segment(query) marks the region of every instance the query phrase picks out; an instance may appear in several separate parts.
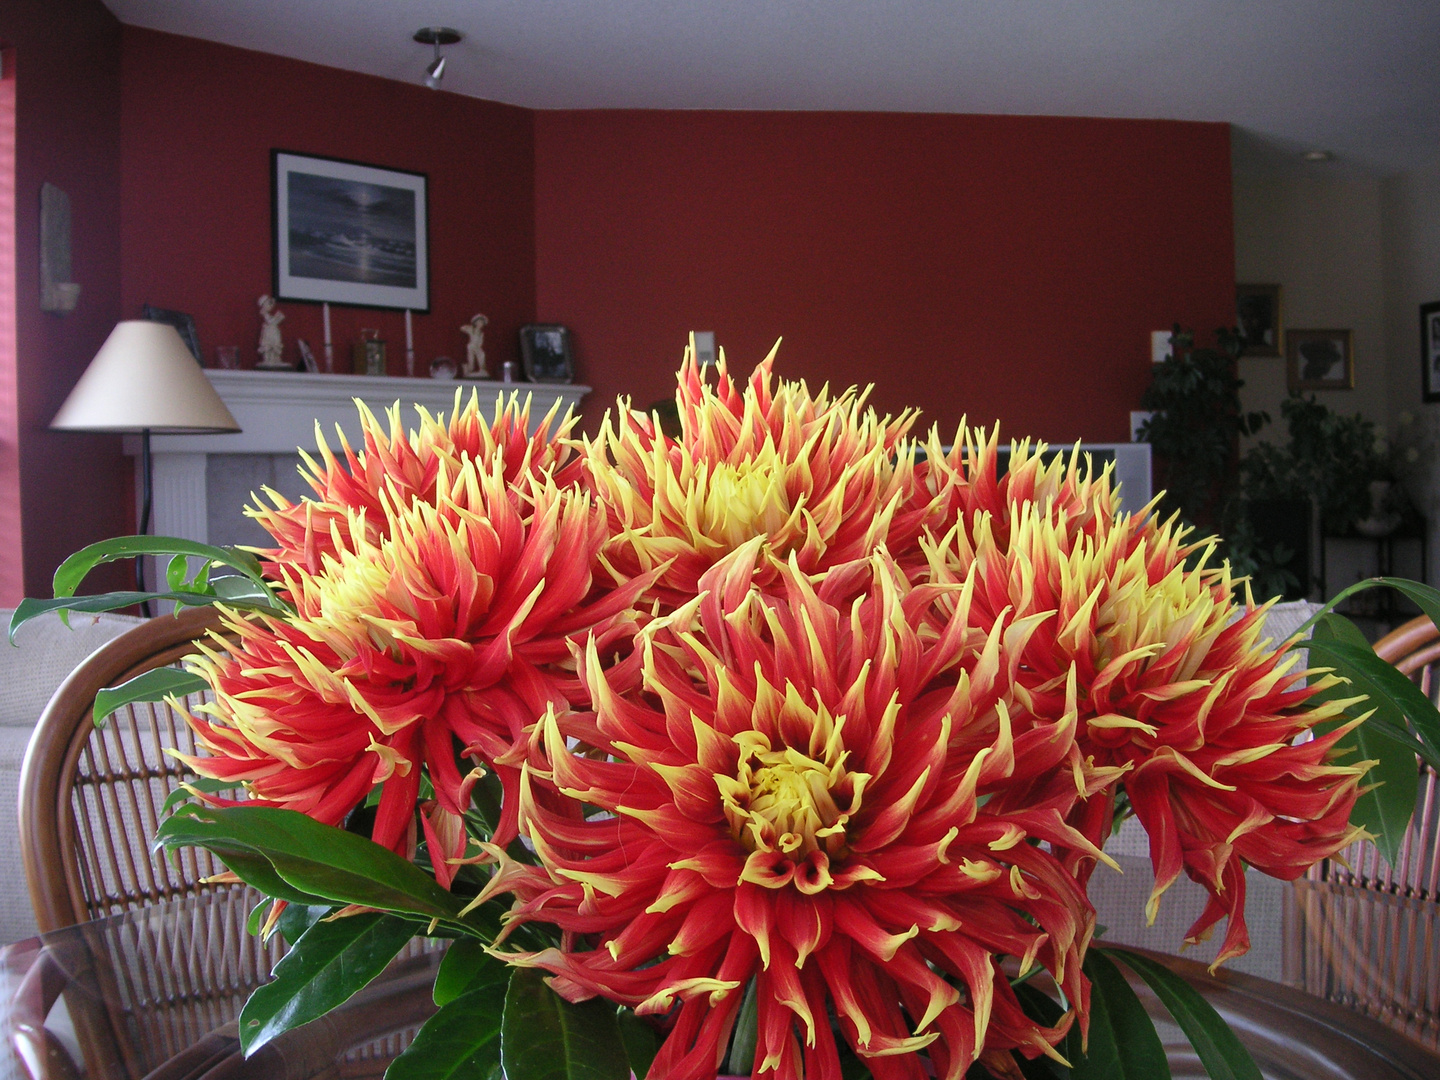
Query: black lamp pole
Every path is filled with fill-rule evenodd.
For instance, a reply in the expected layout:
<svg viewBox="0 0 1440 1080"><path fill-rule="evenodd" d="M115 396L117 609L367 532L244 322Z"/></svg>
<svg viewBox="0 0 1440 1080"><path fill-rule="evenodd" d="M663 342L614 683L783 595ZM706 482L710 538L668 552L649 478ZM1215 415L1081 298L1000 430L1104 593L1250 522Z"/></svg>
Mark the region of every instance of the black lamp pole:
<svg viewBox="0 0 1440 1080"><path fill-rule="evenodd" d="M145 536L149 534L153 497L153 476L151 450L151 430L145 427L141 432L142 506L139 534ZM142 594L145 590L144 569L144 554L136 557L136 576L138 589ZM142 600L140 604L142 614L147 618L152 617L148 600Z"/></svg>

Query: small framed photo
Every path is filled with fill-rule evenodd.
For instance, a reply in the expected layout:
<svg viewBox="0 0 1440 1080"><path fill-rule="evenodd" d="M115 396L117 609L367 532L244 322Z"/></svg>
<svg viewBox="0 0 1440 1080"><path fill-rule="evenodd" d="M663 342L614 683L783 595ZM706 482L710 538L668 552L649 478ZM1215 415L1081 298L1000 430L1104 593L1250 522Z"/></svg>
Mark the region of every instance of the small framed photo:
<svg viewBox="0 0 1440 1080"><path fill-rule="evenodd" d="M142 308L142 320L154 321L172 325L177 331L189 350L196 359L198 365L204 366L194 319L190 314L173 310L157 308L147 303Z"/></svg>
<svg viewBox="0 0 1440 1080"><path fill-rule="evenodd" d="M1421 332L1421 355L1423 370L1423 397L1426 402L1440 401L1440 301L1423 304L1420 308Z"/></svg>
<svg viewBox="0 0 1440 1080"><path fill-rule="evenodd" d="M540 383L569 383L573 381L573 366L570 337L568 327L552 324L530 324L522 327L520 331L521 356L524 373L529 381Z"/></svg>
<svg viewBox="0 0 1440 1080"><path fill-rule="evenodd" d="M429 310L427 175L334 159L272 150L273 292L276 298L424 312Z"/></svg>
<svg viewBox="0 0 1440 1080"><path fill-rule="evenodd" d="M1292 391L1353 389L1354 383L1351 331L1347 329L1304 330L1292 329L1286 333L1287 376L1288 388Z"/></svg>
<svg viewBox="0 0 1440 1080"><path fill-rule="evenodd" d="M1281 357L1282 330L1281 313L1281 287L1277 284L1237 284L1236 289L1236 324L1244 340L1242 355L1257 357Z"/></svg>

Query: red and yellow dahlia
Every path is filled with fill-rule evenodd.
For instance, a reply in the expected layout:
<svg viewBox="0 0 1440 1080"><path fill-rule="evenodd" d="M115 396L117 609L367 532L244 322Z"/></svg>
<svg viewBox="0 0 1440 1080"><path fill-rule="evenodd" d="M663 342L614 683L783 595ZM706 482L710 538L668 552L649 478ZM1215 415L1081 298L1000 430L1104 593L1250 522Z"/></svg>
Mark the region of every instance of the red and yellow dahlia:
<svg viewBox="0 0 1440 1080"><path fill-rule="evenodd" d="M605 623L626 610L647 580L606 592L593 589L595 558L606 537L603 516L584 493L530 477L508 481L500 458L484 469L466 455L454 474L442 458L432 482L433 500L397 502L388 482L379 498L380 522L372 529L366 509L351 512L348 529L332 531L335 552L321 556L318 571L279 563L280 579L297 607L293 618L226 616L238 644L205 651L192 665L214 688L215 700L190 721L210 757L188 759L200 775L244 782L252 798L336 824L377 785L383 785L372 837L385 846L404 853L414 847L415 810L423 765L434 788L436 805L422 820L438 879L449 884L452 861L464 855L463 818L480 765L496 770L509 795L495 840L503 844L515 836L518 777L530 726L550 707L564 707L580 685L568 666L571 634L603 632ZM464 776L456 764L457 752L477 764Z"/></svg>
<svg viewBox="0 0 1440 1080"><path fill-rule="evenodd" d="M597 440L585 443L588 482L610 514L611 537L605 553L623 579L667 564L656 592L671 604L685 603L708 568L755 536L763 537L768 551L782 560L794 555L801 570L811 574L866 556L883 543L900 562L919 562L916 537L935 512L929 495L916 481L913 452L904 438L916 414L880 418L853 388L833 399L825 388L813 396L803 382L771 382L773 350L742 389L731 380L722 357L714 387L688 352L680 371L677 398L683 434L671 440L648 418L623 407L605 421Z"/></svg>
<svg viewBox="0 0 1440 1080"><path fill-rule="evenodd" d="M1041 842L1100 853L1062 819L1089 786L1071 771L1075 715L1026 724L1033 734L1021 752L1013 735L1013 666L1004 659L1035 627L1005 618L978 635L967 620L971 588L913 587L887 553L834 569L813 585L793 552L788 564L774 559L757 536L707 571L692 602L641 630L636 652L606 670L593 644L583 654L591 710L548 714L542 728L547 769L534 759L524 765L524 823L544 871L505 870L504 886L518 894L512 920L551 922L565 931L565 948L507 958L550 971L557 991L576 1000L598 994L669 1020L669 1034L651 1073L677 1080L709 1080L721 1062L748 983L755 979L759 1034L753 1074L837 1080L841 1064L828 1015L879 1080L922 1080L922 1050L939 1076L958 1079L977 1058L1008 1063L1010 1049L1046 1054L1071 1021L1050 1030L1025 1017L997 958L1009 955L1048 969L1083 1015L1088 997L1080 966L1094 914L1076 881ZM1031 807L996 812L987 796L1063 774ZM596 810L583 820L557 815L532 794L540 780ZM965 737L973 728L988 732L982 746Z"/></svg>
<svg viewBox="0 0 1440 1080"><path fill-rule="evenodd" d="M513 393L508 399L497 397L494 415L488 424L481 415L476 390L462 408L462 391L457 389L449 421L417 405L418 427L407 435L398 404L387 411L388 431L362 401L356 400L363 434L363 447L358 453L351 448L343 432L337 429L344 463L332 452L317 422L316 433L320 462L301 450L305 467L300 471L316 494L296 504L267 487L264 493L273 505L253 507L246 511L273 536L277 546L261 553L278 577L278 566L298 567L310 573L319 573L323 556L336 554L336 532L342 544L361 510L367 540L375 542L385 535L384 500L401 509L416 501L436 505L446 495L441 489L446 477L453 479L468 461L486 472L500 466L506 484L519 485L523 477L547 475L565 488L578 477L579 462L567 437L575 421L568 413L556 423L558 404L531 431L530 402Z"/></svg>
<svg viewBox="0 0 1440 1080"><path fill-rule="evenodd" d="M1149 835L1156 882L1146 911L1152 922L1161 895L1183 869L1210 892L1211 901L1186 937L1199 940L1225 914L1230 920L1217 963L1249 949L1244 917L1245 864L1286 880L1351 842L1358 831L1347 823L1365 767L1336 765L1331 759L1343 730L1300 743L1315 725L1339 716L1344 703L1308 704L1326 680L1307 687L1304 676L1258 640L1264 608L1236 606L1228 566L1207 566L1209 553L1184 544L1182 529L1146 514L1124 514L1104 472L1079 479L1077 464L1043 466L1021 446L1005 481L995 481L994 442L971 444L959 522L930 552L933 581L975 580L972 616L982 628L1003 617L1044 619L1017 651L1019 693L1037 716L1059 716L1067 709L1066 680L1077 679L1080 691L1078 744L1095 765L1123 770L1122 784ZM1108 796L1079 806L1072 819L1096 843L1109 834L1112 799Z"/></svg>

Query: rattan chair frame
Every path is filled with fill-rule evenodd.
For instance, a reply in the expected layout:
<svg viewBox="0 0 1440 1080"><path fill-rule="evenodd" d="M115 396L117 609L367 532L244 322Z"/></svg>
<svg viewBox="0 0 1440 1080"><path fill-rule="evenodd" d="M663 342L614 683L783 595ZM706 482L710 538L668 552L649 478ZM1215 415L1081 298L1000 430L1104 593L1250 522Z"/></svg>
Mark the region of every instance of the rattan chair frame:
<svg viewBox="0 0 1440 1080"><path fill-rule="evenodd" d="M1307 991L1379 1019L1433 1050L1440 1049L1440 778L1428 764L1419 761L1419 784L1415 812L1394 865L1388 864L1372 841L1361 841L1311 868L1305 881L1296 883L1295 938L1291 954L1298 967L1292 974ZM1377 641L1374 652L1416 683L1430 701L1440 696L1440 632L1428 618L1421 615Z"/></svg>
<svg viewBox="0 0 1440 1080"><path fill-rule="evenodd" d="M111 763L93 722L92 712L97 692L152 669L167 666L194 652L193 641L221 628L218 613L210 608L196 608L150 620L103 646L78 666L57 690L37 724L23 763L19 786L19 836L30 894L40 931L47 932L202 887L199 880L211 867L183 867L181 885L154 873L149 858L123 845L108 844L75 810L77 776L87 755L107 773L109 806L132 806L146 822L157 820L160 811L145 780L179 776L180 769L157 766L139 775L125 763ZM91 851L106 851L116 869L145 884L134 896L116 896L102 903L94 881L87 881L82 856L86 840ZM126 718L141 731L146 720L131 707Z"/></svg>

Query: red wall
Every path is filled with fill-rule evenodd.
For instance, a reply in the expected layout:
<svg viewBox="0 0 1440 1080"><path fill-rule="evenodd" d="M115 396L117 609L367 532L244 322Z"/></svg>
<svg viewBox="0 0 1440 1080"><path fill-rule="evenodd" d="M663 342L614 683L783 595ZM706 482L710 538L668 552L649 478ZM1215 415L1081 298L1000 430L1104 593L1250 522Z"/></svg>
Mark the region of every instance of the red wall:
<svg viewBox="0 0 1440 1080"><path fill-rule="evenodd" d="M0 602L13 605L22 590L31 595L50 595L50 573L65 555L89 542L130 530L130 470L117 437L50 432L49 422L120 316L120 25L98 0L7 0L0 8L0 42L13 47L16 66L15 213L15 350L12 370L0 358L0 379L14 399L13 430L2 431L6 457L0 465L0 498L12 512L0 518ZM83 288L76 310L64 317L39 311L39 192L46 180L70 195L72 216L72 276ZM95 588L123 585L128 568L116 566L94 576ZM18 536L13 517L17 481L21 522Z"/></svg>
<svg viewBox="0 0 1440 1080"><path fill-rule="evenodd" d="M1006 432L1056 439L1128 439L1128 417L1149 381L1149 332L1182 321L1206 332L1233 321L1233 253L1228 126L1174 122L903 114L565 111L536 113L537 317L572 326L579 379L595 386L588 425L616 393L630 393L641 406L669 394L687 330L714 330L732 363L746 372L782 334L781 372L834 385L877 383L873 402L889 411L916 404L949 429L967 412L973 421L1002 420Z"/></svg>
<svg viewBox="0 0 1440 1080"><path fill-rule="evenodd" d="M431 313L413 317L418 370L439 353L463 360L465 341L458 328L476 312L488 314L487 360L493 367L516 356L518 327L534 318L533 115L531 111L384 79L128 26L123 36L122 165L123 309L132 318L144 303L191 312L209 365L217 343L240 346L243 366L254 366L258 327L256 298L272 289L270 151L276 148L428 173L429 178ZM403 314L331 308L338 363L362 327L377 327L389 344L390 372L404 374ZM320 305L283 302L286 359L298 359L292 341L303 336L318 348L322 335Z"/></svg>

